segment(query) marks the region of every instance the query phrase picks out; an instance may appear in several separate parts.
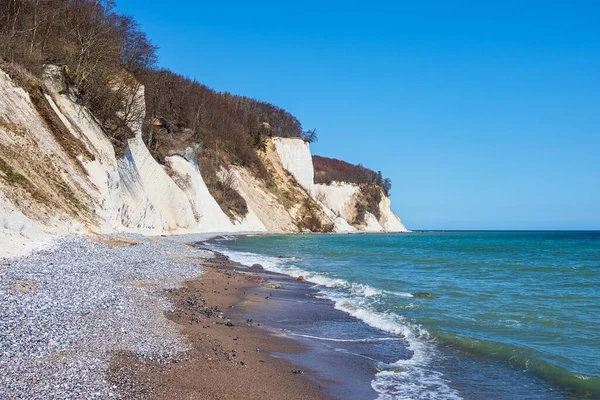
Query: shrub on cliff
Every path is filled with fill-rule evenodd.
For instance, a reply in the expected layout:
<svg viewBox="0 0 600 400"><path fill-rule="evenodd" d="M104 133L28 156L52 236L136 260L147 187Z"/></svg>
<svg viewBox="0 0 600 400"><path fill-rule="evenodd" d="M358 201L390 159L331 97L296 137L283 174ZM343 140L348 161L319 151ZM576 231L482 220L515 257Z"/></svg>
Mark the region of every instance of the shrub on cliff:
<svg viewBox="0 0 600 400"><path fill-rule="evenodd" d="M196 152L200 172L212 197L216 200L223 212L233 221L238 218L242 218L246 216L248 212L248 206L246 201L239 193L235 187L233 175L229 172L222 172L221 168L222 162L219 158L218 153L211 150L205 150L200 154Z"/></svg>

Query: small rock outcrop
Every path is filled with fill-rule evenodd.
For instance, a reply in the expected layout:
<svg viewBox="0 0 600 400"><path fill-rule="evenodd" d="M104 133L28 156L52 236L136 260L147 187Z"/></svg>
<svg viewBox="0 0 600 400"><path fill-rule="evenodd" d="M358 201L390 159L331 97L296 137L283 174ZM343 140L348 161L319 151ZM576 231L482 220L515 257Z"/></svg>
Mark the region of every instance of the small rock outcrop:
<svg viewBox="0 0 600 400"><path fill-rule="evenodd" d="M418 292L420 293L416 293L412 294L413 297L417 298L434 299L438 297L430 293Z"/></svg>
<svg viewBox="0 0 600 400"><path fill-rule="evenodd" d="M249 266L249 270L254 271L264 271L264 267L260 264L256 263L257 264L253 264L250 268Z"/></svg>

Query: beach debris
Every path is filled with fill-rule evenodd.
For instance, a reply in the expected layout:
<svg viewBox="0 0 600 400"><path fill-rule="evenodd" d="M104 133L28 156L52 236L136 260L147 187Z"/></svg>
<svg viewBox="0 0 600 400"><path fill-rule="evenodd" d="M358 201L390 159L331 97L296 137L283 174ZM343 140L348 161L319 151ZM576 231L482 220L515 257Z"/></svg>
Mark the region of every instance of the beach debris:
<svg viewBox="0 0 600 400"><path fill-rule="evenodd" d="M302 282L307 280L302 276L299 276L296 278L296 281Z"/></svg>
<svg viewBox="0 0 600 400"><path fill-rule="evenodd" d="M249 269L249 270L256 271L263 271L264 269L264 268L261 264L255 263L257 264L253 264Z"/></svg>
<svg viewBox="0 0 600 400"><path fill-rule="evenodd" d="M249 281L257 283L264 283L265 281L262 277L256 276L252 276L248 278Z"/></svg>
<svg viewBox="0 0 600 400"><path fill-rule="evenodd" d="M353 311L357 311L358 309L357 307L351 304L347 303L342 303L340 306L345 309L348 310Z"/></svg>
<svg viewBox="0 0 600 400"><path fill-rule="evenodd" d="M133 246L137 245L142 244L142 242L125 236L124 237L118 236L92 236L88 238L93 241L98 243L102 243L111 247L122 247Z"/></svg>
<svg viewBox="0 0 600 400"><path fill-rule="evenodd" d="M302 370L292 370L291 372L294 374L304 374L304 371Z"/></svg>
<svg viewBox="0 0 600 400"><path fill-rule="evenodd" d="M392 364L388 364L381 362L376 362L372 367L372 369L376 372L381 372L383 371L395 373L404 373L407 371L397 366Z"/></svg>
<svg viewBox="0 0 600 400"><path fill-rule="evenodd" d="M211 307L206 305L206 300L197 296L198 295L193 294L186 299L186 305L189 310L193 312L192 319L198 322L198 316L203 315L207 318L211 318L213 317L218 318L222 318L222 312L217 306Z"/></svg>
<svg viewBox="0 0 600 400"><path fill-rule="evenodd" d="M430 293L420 292L418 293L416 293L412 294L413 297L418 298L434 299L438 297Z"/></svg>
<svg viewBox="0 0 600 400"><path fill-rule="evenodd" d="M270 283L265 285L266 288L275 289L281 289L283 288L282 285L281 285L277 283Z"/></svg>
<svg viewBox="0 0 600 400"><path fill-rule="evenodd" d="M24 293L28 293L34 291L37 287L35 283L30 281L24 280L16 280L15 284L8 285L10 289L15 290L13 291Z"/></svg>

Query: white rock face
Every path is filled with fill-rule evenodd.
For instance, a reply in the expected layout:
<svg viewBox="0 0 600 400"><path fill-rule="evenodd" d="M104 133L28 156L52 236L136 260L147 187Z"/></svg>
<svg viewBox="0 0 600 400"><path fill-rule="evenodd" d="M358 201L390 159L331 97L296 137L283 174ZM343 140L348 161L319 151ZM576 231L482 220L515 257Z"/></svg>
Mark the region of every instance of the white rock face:
<svg viewBox="0 0 600 400"><path fill-rule="evenodd" d="M118 170L113 174L108 174L109 188L109 198L112 202L111 207L110 219L113 223L112 227L118 230L133 231L143 233L147 231L162 231L163 225L160 214L156 209L148 196L142 183L142 179L135 165L129 148L124 157L119 158L117 161Z"/></svg>
<svg viewBox="0 0 600 400"><path fill-rule="evenodd" d="M379 206L381 216L379 221L384 230L388 232L409 232L399 217L390 209L391 201L387 196L384 196Z"/></svg>
<svg viewBox="0 0 600 400"><path fill-rule="evenodd" d="M191 205L198 220L198 224L194 231L201 232L228 232L251 231L266 231L265 227L253 213L250 213L242 219L234 222L224 213L216 201L211 195L199 171L197 162L194 156L191 161L177 155L165 158L175 175L174 180L185 193Z"/></svg>
<svg viewBox="0 0 600 400"><path fill-rule="evenodd" d="M19 210L0 192L0 257L13 257L27 254L37 248L42 248L51 243L52 236L48 233L41 231L39 224L27 217Z"/></svg>
<svg viewBox="0 0 600 400"><path fill-rule="evenodd" d="M67 164L68 159L47 129L34 108L28 94L21 88L16 86L5 72L0 70L0 157L12 162L15 154L19 160L31 157L40 164L51 158L59 164ZM0 257L12 257L24 255L36 249L50 247L55 237L72 233L82 232L83 226L60 210L49 214L47 209L37 209L34 204L19 205L11 201L8 194L15 190L19 199L18 187L7 185L3 179L4 173L0 170ZM93 185L79 177L75 168L67 165L54 171L54 177L74 175L73 182L78 186L92 190ZM39 180L33 181L36 189L44 190L47 177L41 171L37 171L37 164L30 163L22 166L24 170L30 171Z"/></svg>
<svg viewBox="0 0 600 400"><path fill-rule="evenodd" d="M310 196L314 196L314 169L309 144L300 139L294 138L280 138L276 137L272 139L277 151L283 165L292 175L303 188L306 189Z"/></svg>
<svg viewBox="0 0 600 400"><path fill-rule="evenodd" d="M356 203L356 195L359 190L357 185L346 183L333 182L331 185L319 184L315 185L316 198L321 201L324 205L336 215L336 217L340 217L345 220L349 225L354 220L356 216L355 201Z"/></svg>
<svg viewBox="0 0 600 400"><path fill-rule="evenodd" d="M99 205L96 209L96 214L100 216L103 223L98 231L105 233L117 230L144 233L154 233L162 231L163 225L159 214L145 192L139 172L136 167L129 148L124 157L117 159L111 142L86 108L76 104L63 94L52 97L46 96L55 112L67 127L73 136L80 140L95 157L94 161L84 161L83 165L87 172L88 178L98 191L91 190L89 194L95 198Z"/></svg>
<svg viewBox="0 0 600 400"><path fill-rule="evenodd" d="M195 232L211 232L266 231L265 225L252 210L244 218L233 222L225 215L209 192L194 160L189 161L179 156L169 157L168 162L177 183L166 173L165 168L156 162L141 139L141 119L144 115L143 86L137 89L133 106L138 119L132 118L128 124L138 135L130 140L124 156L118 158L109 139L89 111L58 91L62 89L60 79L46 81L52 95L45 95L49 105L73 137L89 151L91 158L78 157L79 161L74 161L64 150L38 114L25 91L14 84L8 75L0 70L0 145L0 156L9 159L13 151L24 155L21 163L27 163L27 153L36 160L47 160L34 165L29 170L23 165L22 169L40 190L51 190L45 182L45 173L50 172L61 175L70 183L73 194L88 204L96 217L95 222L83 225L73 216L59 210L49 210L33 203L25 216L4 193L20 189L7 186L0 170L0 257L19 256L47 245L56 237L76 233L108 233L123 231L147 234Z"/></svg>
<svg viewBox="0 0 600 400"><path fill-rule="evenodd" d="M365 216L365 222L364 231L371 232L382 232L385 230L384 229L374 215L366 211Z"/></svg>
<svg viewBox="0 0 600 400"><path fill-rule="evenodd" d="M319 184L315 184L315 190L317 202L321 204L326 213L329 212L328 216L334 220L337 232L348 232L358 229L351 224L355 220L356 214L356 203L359 187L354 184L335 182L330 185ZM391 200L386 196L384 196L379 205L380 211L380 217L379 221L373 214L367 212L365 215L365 225L359 228L365 231L374 232L409 232L400 219L390 208Z"/></svg>
<svg viewBox="0 0 600 400"><path fill-rule="evenodd" d="M290 215L276 198L275 196L264 189L262 183L251 174L247 169L240 167L232 167L229 171L223 173L231 173L235 182L235 188L247 202L249 213L247 219L251 218L255 224L260 223L266 231L275 232L297 232L298 229Z"/></svg>
<svg viewBox="0 0 600 400"><path fill-rule="evenodd" d="M348 223L345 219L340 216L338 216L324 204L319 200L315 198L315 201L321 208L329 219L334 222L334 227L333 231L339 233L356 231L357 229L353 226Z"/></svg>
<svg viewBox="0 0 600 400"><path fill-rule="evenodd" d="M49 105L74 138L90 153L91 157L78 156L76 161L64 148L39 115L26 92L14 84L8 75L0 70L0 157L19 167L36 189L54 200L46 205L16 201L23 188L11 187L0 171L0 257L20 255L50 243L54 237L76 233L108 233L123 231L149 234L199 232L253 232L262 231L297 232L298 228L290 210L247 169L233 166L230 170L237 190L247 201L249 212L244 218L232 221L221 209L206 187L194 157L171 156L166 159L169 172L152 157L141 137L141 124L145 110L143 87L138 87L133 95L131 118L128 122L137 137L130 139L124 156L116 157L113 146L103 130L88 110L77 104L67 95L59 94L62 84L58 70L48 75L56 77L47 81L51 94L46 96ZM357 230L350 222L354 221L358 186L344 183L329 185L315 185L313 165L309 145L300 139L274 138L273 142L281 164L322 208L327 218L334 222L337 233ZM381 217L378 222L372 214L367 215L365 231L407 231L402 222L390 209L390 201L386 196L380 204ZM69 209L50 183L50 179L59 180L93 215L84 220L73 215Z"/></svg>
<svg viewBox="0 0 600 400"><path fill-rule="evenodd" d="M197 229L200 231L227 231L233 229L233 224L229 218L225 215L215 200L210 194L199 172L195 159L191 162L180 156L176 155L165 158L175 175L174 180L187 196L188 200L192 207L195 215L198 220L198 225Z"/></svg>
<svg viewBox="0 0 600 400"><path fill-rule="evenodd" d="M152 156L145 145L142 140L141 135L137 135L136 137L128 141L128 152L127 157L130 158L139 174L143 188L148 197L160 215L164 230L169 231L174 231L179 229L190 230L196 226L197 224L191 205L185 193L181 190Z"/></svg>

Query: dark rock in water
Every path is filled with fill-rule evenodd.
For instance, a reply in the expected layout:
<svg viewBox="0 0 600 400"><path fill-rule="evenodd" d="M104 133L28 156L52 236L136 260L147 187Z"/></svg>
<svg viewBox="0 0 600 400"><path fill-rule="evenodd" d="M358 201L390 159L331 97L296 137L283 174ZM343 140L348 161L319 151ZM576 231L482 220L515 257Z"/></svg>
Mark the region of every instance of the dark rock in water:
<svg viewBox="0 0 600 400"><path fill-rule="evenodd" d="M429 293L415 293L411 295L414 296L412 297L419 298L434 299L438 297L434 295Z"/></svg>
<svg viewBox="0 0 600 400"><path fill-rule="evenodd" d="M262 265L260 264L254 264L248 269L255 271L263 271L264 269Z"/></svg>
<svg viewBox="0 0 600 400"><path fill-rule="evenodd" d="M282 255L279 255L278 258L281 258L279 259L286 258Z"/></svg>
<svg viewBox="0 0 600 400"><path fill-rule="evenodd" d="M302 281L306 281L306 280L303 276L299 276L296 280L302 282Z"/></svg>
<svg viewBox="0 0 600 400"><path fill-rule="evenodd" d="M252 276L248 278L249 281L257 283L263 283L265 282L263 278L258 276Z"/></svg>

